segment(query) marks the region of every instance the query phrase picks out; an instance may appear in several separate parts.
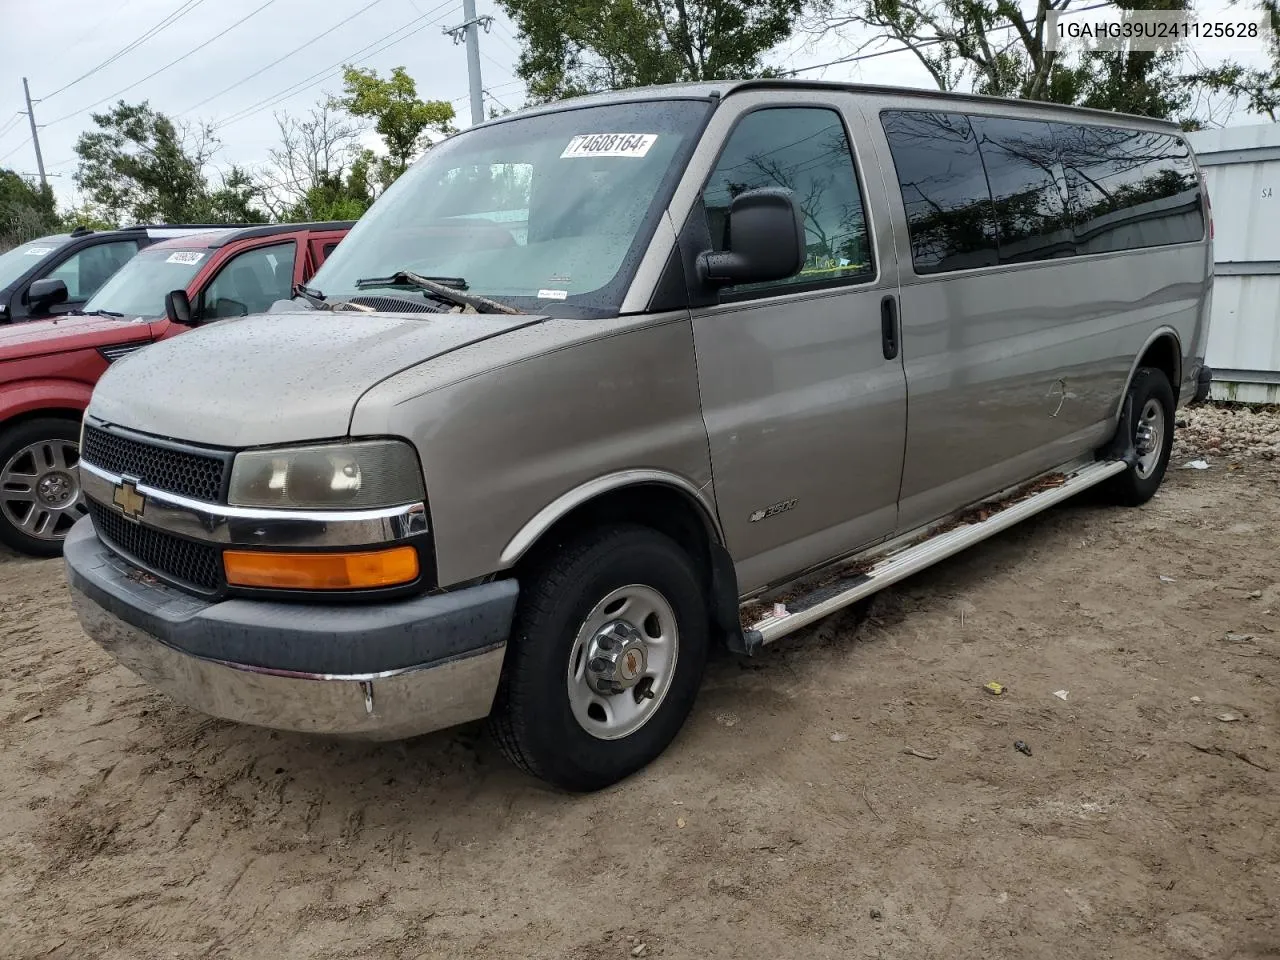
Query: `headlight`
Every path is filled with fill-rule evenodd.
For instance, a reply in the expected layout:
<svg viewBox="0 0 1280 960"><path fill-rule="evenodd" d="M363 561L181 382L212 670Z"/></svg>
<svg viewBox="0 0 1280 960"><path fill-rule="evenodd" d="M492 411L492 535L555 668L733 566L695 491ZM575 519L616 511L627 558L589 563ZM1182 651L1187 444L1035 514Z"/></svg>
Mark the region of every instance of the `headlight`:
<svg viewBox="0 0 1280 960"><path fill-rule="evenodd" d="M421 472L415 452L409 444L395 440L371 440L240 452L235 457L230 481L229 504L237 506L326 509L362 509L395 506L423 500L425 496Z"/></svg>

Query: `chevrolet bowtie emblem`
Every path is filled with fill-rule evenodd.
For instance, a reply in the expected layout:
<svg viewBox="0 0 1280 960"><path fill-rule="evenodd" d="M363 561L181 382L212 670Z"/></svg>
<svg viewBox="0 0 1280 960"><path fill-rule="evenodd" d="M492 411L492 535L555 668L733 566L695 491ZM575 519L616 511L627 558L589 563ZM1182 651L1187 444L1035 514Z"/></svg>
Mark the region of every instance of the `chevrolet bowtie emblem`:
<svg viewBox="0 0 1280 960"><path fill-rule="evenodd" d="M129 520L137 521L141 517L146 503L146 497L138 491L133 481L126 479L116 486L113 495L113 502Z"/></svg>

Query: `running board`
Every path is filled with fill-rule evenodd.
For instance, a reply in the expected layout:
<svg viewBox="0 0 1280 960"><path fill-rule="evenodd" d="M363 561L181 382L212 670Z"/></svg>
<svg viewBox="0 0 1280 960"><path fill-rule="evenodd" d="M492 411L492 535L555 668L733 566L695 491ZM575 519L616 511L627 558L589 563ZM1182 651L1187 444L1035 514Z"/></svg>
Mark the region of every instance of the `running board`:
<svg viewBox="0 0 1280 960"><path fill-rule="evenodd" d="M907 541L901 548L883 553L861 572L853 573L819 588L783 607L778 615L771 615L752 624L743 631L746 651L751 652L838 611L1010 527L1124 471L1128 467L1124 461L1113 460L1089 463L1070 471L1060 483L1000 509L984 519L930 535L927 531L898 538L898 542ZM931 528L946 527L935 523Z"/></svg>

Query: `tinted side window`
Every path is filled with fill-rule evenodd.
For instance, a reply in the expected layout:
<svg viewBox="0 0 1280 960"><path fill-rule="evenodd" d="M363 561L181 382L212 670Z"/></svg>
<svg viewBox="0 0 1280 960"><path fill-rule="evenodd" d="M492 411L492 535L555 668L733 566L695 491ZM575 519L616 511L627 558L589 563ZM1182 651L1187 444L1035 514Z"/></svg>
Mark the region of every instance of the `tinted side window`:
<svg viewBox="0 0 1280 960"><path fill-rule="evenodd" d="M803 215L807 244L805 264L800 274L776 283L737 286L738 291L810 282L871 277L874 272L863 203L844 126L837 112L823 108L769 108L746 114L736 126L702 195L715 250L726 250L729 208L733 198L744 191L766 187L785 187L791 189Z"/></svg>
<svg viewBox="0 0 1280 960"><path fill-rule="evenodd" d="M134 241L128 240L93 245L74 254L48 276L61 280L66 284L69 301L87 300L122 266L136 254L138 247Z"/></svg>
<svg viewBox="0 0 1280 960"><path fill-rule="evenodd" d="M1101 127L1054 124L1070 195L1077 249L1080 254L1105 252L1200 240L1205 232L1199 182L1187 146L1174 135Z"/></svg>
<svg viewBox="0 0 1280 960"><path fill-rule="evenodd" d="M998 263L997 246L991 196L969 119L959 114L891 111L881 115L906 210L913 261L917 274L923 274L986 266Z"/></svg>
<svg viewBox="0 0 1280 960"><path fill-rule="evenodd" d="M295 243L291 242L253 249L240 254L229 260L201 295L200 318L207 320L266 312L274 301L290 298L292 291Z"/></svg>
<svg viewBox="0 0 1280 960"><path fill-rule="evenodd" d="M1074 237L1068 216L1057 150L1050 124L1044 122L975 116L973 123L995 208L1001 263L1033 261L1074 254Z"/></svg>

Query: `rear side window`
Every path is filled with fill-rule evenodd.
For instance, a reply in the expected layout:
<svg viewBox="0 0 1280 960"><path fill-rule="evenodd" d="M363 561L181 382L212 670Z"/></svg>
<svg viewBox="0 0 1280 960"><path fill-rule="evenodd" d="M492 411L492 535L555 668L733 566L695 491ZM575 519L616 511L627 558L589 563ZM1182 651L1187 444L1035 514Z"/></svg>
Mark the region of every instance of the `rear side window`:
<svg viewBox="0 0 1280 960"><path fill-rule="evenodd" d="M999 254L1001 263L1034 261L1075 254L1074 237L1067 212L1065 189L1052 130L1047 122L975 116L972 121L995 210Z"/></svg>
<svg viewBox="0 0 1280 960"><path fill-rule="evenodd" d="M746 114L733 131L702 195L714 249L720 252L727 248L729 209L733 198L747 190L768 187L783 187L791 189L803 215L807 246L804 268L798 275L774 283L742 285L732 288L736 292L836 280L868 279L875 274L864 208L848 140L839 114L827 108L768 108Z"/></svg>
<svg viewBox="0 0 1280 960"><path fill-rule="evenodd" d="M1075 228L1076 252L1086 254L1196 241L1203 237L1204 225L1199 182L1187 145L1174 135L1101 127L1053 124L1069 193Z"/></svg>
<svg viewBox="0 0 1280 960"><path fill-rule="evenodd" d="M998 263L997 237L990 193L977 143L969 119L963 115L892 110L881 115L907 214L910 244L916 273L923 274L988 266Z"/></svg>

